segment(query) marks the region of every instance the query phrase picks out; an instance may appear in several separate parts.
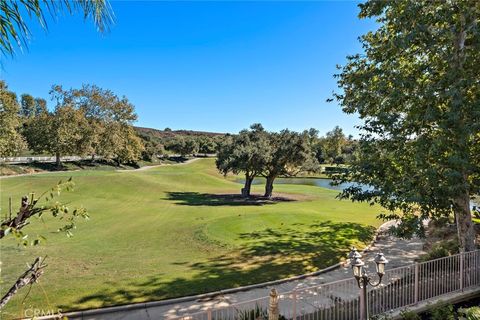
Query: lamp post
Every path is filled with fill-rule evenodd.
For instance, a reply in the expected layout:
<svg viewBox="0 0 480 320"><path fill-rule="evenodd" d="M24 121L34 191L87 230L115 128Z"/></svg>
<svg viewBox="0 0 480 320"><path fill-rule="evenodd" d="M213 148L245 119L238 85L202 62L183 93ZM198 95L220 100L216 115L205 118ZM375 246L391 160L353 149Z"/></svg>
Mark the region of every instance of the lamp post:
<svg viewBox="0 0 480 320"><path fill-rule="evenodd" d="M368 285L375 287L379 286L385 273L385 266L388 262L383 253L378 253L374 260L376 264L376 271L379 279L377 283L373 282L371 277L367 274L364 267L365 263L361 260L362 256L357 250L356 248L352 248L348 256L353 272L355 278L359 287L362 291L363 295L363 303L361 313L361 320L368 320L368 308L367 289Z"/></svg>

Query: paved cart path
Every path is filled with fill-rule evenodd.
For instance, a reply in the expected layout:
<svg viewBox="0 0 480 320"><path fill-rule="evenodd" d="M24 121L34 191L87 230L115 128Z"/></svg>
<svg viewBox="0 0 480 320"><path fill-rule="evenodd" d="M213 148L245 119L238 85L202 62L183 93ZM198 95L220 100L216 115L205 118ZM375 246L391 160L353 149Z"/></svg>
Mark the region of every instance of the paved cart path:
<svg viewBox="0 0 480 320"><path fill-rule="evenodd" d="M145 166L135 169L120 169L115 171L122 172L141 171L143 171L158 167L164 166L173 165L177 166L184 165L191 163L200 159L202 158L192 158L182 162L169 164L163 163L155 165Z"/></svg>
<svg viewBox="0 0 480 320"><path fill-rule="evenodd" d="M303 279L290 281L276 285L262 287L235 293L220 295L206 301L193 301L167 305L157 307L154 314L168 319L181 315L200 311L217 306L225 306L245 301L252 300L268 296L271 289L274 288L280 293L288 292L296 289L300 289L340 280L352 277L352 272L349 266L344 266L325 273ZM373 259L378 252L383 252L389 261L386 269L392 269L397 267L414 263L414 260L420 255L424 253L423 249L424 241L418 238L408 240L395 238L385 232L392 223L382 225L376 242L364 255L364 260L366 264L371 272L375 272L375 266Z"/></svg>
<svg viewBox="0 0 480 320"><path fill-rule="evenodd" d="M144 308L108 308L111 312L105 313L70 317L72 319L159 319L173 319L180 316L203 311L211 308L228 306L229 305L261 298L268 296L271 289L275 288L280 294L294 290L345 279L352 277L351 270L348 266L343 266L321 274L301 279L288 281L280 284L262 286L242 291L225 294L219 294L213 297L201 299L192 299L188 301L177 299L168 300L157 303L147 303ZM387 228L392 225L392 222L384 224L380 227L377 239L364 255L364 261L371 272L375 272L375 266L373 262L376 253L383 252L388 259L389 263L386 268L390 269L405 265L412 264L417 257L424 253L423 248L424 243L422 239L415 238L408 240L396 238L386 233Z"/></svg>
<svg viewBox="0 0 480 320"><path fill-rule="evenodd" d="M79 169L74 170L69 170L47 171L41 171L29 173L16 174L10 175L0 175L0 179L5 179L25 176L42 175L62 174L81 171L83 171ZM202 158L192 158L184 162L168 164L164 163L149 166L145 166L135 169L115 169L116 172L123 172L142 171L147 170L158 167L174 165L175 166L186 165ZM83 170L85 171L89 169Z"/></svg>

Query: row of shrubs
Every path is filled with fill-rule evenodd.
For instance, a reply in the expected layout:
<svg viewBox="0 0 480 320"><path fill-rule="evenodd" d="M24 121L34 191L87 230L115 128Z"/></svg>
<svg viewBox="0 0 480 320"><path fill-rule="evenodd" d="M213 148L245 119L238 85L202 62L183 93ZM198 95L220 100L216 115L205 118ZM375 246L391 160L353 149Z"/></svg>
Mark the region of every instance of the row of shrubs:
<svg viewBox="0 0 480 320"><path fill-rule="evenodd" d="M412 311L407 310L401 312L401 320L421 320L425 319L432 320L480 320L480 307L476 306L467 308L458 308L456 311L453 305L446 305L439 307L435 307L428 311L426 314L420 315ZM389 319L387 318L380 318L383 319Z"/></svg>
<svg viewBox="0 0 480 320"><path fill-rule="evenodd" d="M450 305L438 306L434 306L427 312L421 315L420 315L413 311L407 310L402 311L400 315L402 320L480 320L480 306L475 306L466 308L462 307L456 309L453 305L449 304ZM243 320L268 320L268 310L257 305L254 309L240 312L238 319ZM378 315L370 318L373 320L389 320L394 319L388 315ZM286 320L285 316L280 315L278 320Z"/></svg>

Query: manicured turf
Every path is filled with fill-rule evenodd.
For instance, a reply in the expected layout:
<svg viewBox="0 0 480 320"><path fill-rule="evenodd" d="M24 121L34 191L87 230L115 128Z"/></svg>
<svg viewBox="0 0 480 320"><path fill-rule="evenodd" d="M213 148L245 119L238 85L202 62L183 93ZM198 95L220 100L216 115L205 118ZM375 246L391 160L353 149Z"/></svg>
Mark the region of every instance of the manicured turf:
<svg viewBox="0 0 480 320"><path fill-rule="evenodd" d="M245 202L236 197L224 195L238 193L242 186L218 174L215 169L213 159L203 159L189 164L166 166L138 172L83 171L19 177L0 180L1 185L2 215L6 210L8 196L13 196L17 205L22 194L32 191L41 192L56 184L58 180L72 176L76 184L75 192L62 194L61 201L84 206L90 211L91 221L80 221L72 239L53 232L59 224L50 219L34 221L26 230L32 236L42 234L49 240L40 247L20 248L13 239L2 240L2 285L11 284L34 256L47 255L48 267L39 284L34 285L24 307L61 308L65 311L168 298L194 294L281 278L312 271L334 264L343 256L352 244L363 245L371 239L373 227L381 223L375 218L379 208L334 199L338 192L317 187L296 185L276 185L274 192L293 201L280 201L275 203ZM21 314L21 302L28 289L23 289L7 308L8 316ZM262 193L262 186L254 186L254 192Z"/></svg>

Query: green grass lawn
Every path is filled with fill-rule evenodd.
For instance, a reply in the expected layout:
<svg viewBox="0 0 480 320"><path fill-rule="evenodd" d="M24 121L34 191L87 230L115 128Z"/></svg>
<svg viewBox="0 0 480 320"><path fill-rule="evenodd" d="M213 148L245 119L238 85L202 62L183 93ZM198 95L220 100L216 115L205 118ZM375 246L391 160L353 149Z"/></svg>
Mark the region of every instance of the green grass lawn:
<svg viewBox="0 0 480 320"><path fill-rule="evenodd" d="M4 239L1 244L2 276L1 295L25 268L25 264L40 255L47 255L48 268L38 284L33 286L25 304L20 305L28 289L23 289L11 302L4 313L6 317L21 315L22 309L30 306L55 308L60 307L65 311L177 297L282 278L316 270L334 264L345 255L352 244L362 246L370 241L374 227L381 223L375 218L379 208L335 199L337 192L317 187L300 185L277 185L273 192L284 198L277 202L245 201L231 195L240 192L241 185L224 178L216 172L213 159L202 159L189 164L165 166L143 171L110 171L88 170L18 177L0 180L2 215L6 210L8 196L13 196L15 205L19 204L21 195L33 191L39 193L55 185L58 180L72 176L76 184L75 192L62 193L61 200L75 206L83 205L90 212L91 220L79 222L73 238L53 232L59 224L51 219L33 221L32 225L24 229L33 237L42 233L49 241L38 247L21 248L13 239ZM262 186L255 186L253 191L260 194L263 190Z"/></svg>

